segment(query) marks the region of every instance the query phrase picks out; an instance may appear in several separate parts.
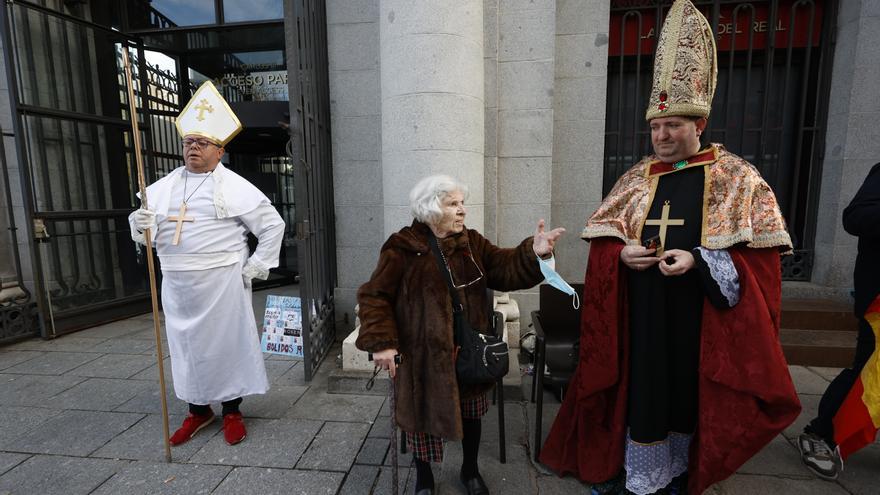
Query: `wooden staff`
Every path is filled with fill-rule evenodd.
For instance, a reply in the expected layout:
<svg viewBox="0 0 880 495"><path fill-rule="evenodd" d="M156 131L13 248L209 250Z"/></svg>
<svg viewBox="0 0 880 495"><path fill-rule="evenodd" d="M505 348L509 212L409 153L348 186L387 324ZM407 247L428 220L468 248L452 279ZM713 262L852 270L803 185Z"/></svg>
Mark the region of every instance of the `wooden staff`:
<svg viewBox="0 0 880 495"><path fill-rule="evenodd" d="M147 229L144 233L152 303L152 308L157 354L163 427L165 454L166 462L172 462L169 435L169 422L167 406L165 380L158 301L152 246L152 236L151 229ZM122 55L127 85L129 106L132 129L134 151L136 159L138 181L141 201L144 209L148 208L141 142L133 85L133 74L128 53L128 46L123 42L122 47Z"/></svg>

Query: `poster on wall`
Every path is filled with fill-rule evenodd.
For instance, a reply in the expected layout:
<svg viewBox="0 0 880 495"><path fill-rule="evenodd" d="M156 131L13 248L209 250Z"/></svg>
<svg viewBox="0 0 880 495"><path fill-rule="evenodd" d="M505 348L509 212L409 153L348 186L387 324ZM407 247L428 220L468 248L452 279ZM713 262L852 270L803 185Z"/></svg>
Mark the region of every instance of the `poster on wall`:
<svg viewBox="0 0 880 495"><path fill-rule="evenodd" d="M303 357L302 316L301 301L299 297L269 295L267 298L261 340L261 348L264 353L277 354L298 357Z"/></svg>

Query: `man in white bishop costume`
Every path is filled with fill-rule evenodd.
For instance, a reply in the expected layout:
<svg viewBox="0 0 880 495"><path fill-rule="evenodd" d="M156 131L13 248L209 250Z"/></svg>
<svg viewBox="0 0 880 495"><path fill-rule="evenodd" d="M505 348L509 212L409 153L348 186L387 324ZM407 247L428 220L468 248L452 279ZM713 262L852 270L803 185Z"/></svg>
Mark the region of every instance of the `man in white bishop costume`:
<svg viewBox="0 0 880 495"><path fill-rule="evenodd" d="M182 141L185 166L176 169L147 188L148 209L140 208L129 216L133 240L145 244L144 234L148 228L162 265L162 298L175 394L189 404L189 414L170 440L172 445L181 445L215 419L210 403L222 402L224 439L231 445L244 440L246 431L239 408L243 396L266 393L269 387L260 348L251 295L251 279L267 279L270 268L277 266L284 229L284 222L266 196L254 186L221 163L225 145L241 130L240 122L213 85L208 81L197 90L175 122ZM253 254L248 253L247 238L249 232L257 236L258 244Z"/></svg>

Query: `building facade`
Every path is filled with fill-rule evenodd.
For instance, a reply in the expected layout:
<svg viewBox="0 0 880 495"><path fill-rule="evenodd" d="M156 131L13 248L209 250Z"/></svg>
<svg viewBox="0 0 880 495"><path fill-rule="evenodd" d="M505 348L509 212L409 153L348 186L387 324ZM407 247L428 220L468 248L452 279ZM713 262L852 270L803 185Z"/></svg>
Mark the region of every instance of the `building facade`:
<svg viewBox="0 0 880 495"><path fill-rule="evenodd" d="M212 79L250 128L229 147L229 165L264 189L288 221L287 262L272 277L280 285L300 276L318 341L353 328L356 290L371 274L386 236L410 222L406 194L419 178L437 172L457 176L470 186L467 224L504 247L531 235L539 218L568 230L557 250L558 270L569 281L582 281L589 247L578 234L616 177L651 149L644 113L657 31L671 2L654 0L374 0L154 1L48 0L5 4L0 117L4 159L0 183L0 268L3 341L39 332L46 337L146 309L145 268L128 236L124 218L136 205L133 154L118 56L124 43L138 59L138 86L147 142L144 151L149 175L153 180L180 163L172 121L199 81ZM710 119L709 138L754 162L778 193L796 244L796 255L786 262L785 296L848 299L856 242L841 229L840 214L872 165L880 160L880 127L871 122L880 109L876 84L880 72L880 0L757 0L749 2L696 1L716 28L719 50L719 85ZM537 307L537 290L515 293L524 316Z"/></svg>

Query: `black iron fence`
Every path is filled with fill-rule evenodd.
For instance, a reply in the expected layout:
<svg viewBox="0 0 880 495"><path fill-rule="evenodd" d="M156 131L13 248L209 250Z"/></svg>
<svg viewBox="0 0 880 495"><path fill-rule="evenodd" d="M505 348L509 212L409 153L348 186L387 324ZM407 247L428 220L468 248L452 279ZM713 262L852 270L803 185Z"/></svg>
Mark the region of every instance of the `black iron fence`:
<svg viewBox="0 0 880 495"><path fill-rule="evenodd" d="M335 313L334 290L336 284L335 233L331 152L326 20L325 2L316 0L294 0L285 3L285 23L289 89L291 146L290 150L295 176L295 195L298 203L295 210L298 265L301 274L300 293L303 303L303 321L309 323L304 336L304 353L305 379L309 381L335 339Z"/></svg>

